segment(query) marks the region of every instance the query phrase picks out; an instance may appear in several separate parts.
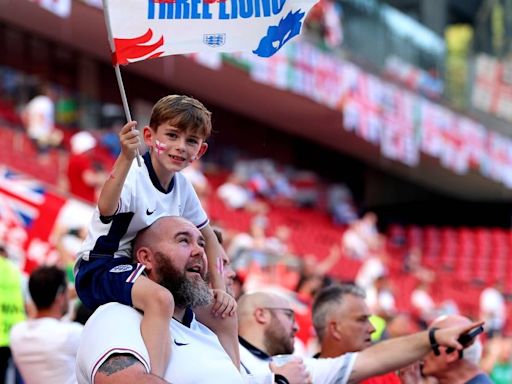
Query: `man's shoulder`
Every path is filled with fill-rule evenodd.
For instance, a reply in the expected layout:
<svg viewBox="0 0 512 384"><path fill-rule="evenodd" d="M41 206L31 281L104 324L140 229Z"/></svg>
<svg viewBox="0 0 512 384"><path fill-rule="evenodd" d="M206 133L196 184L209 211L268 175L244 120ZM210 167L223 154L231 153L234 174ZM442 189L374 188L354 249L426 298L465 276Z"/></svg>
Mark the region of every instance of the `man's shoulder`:
<svg viewBox="0 0 512 384"><path fill-rule="evenodd" d="M483 372L480 372L479 374L473 377L473 378L466 382L466 384L492 384L493 382L487 374Z"/></svg>

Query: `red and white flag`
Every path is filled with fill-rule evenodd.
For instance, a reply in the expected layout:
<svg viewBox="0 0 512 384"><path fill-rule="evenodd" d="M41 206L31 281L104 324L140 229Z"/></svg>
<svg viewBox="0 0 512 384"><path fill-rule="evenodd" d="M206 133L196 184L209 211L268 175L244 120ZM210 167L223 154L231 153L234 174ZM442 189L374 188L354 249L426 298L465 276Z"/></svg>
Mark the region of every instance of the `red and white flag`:
<svg viewBox="0 0 512 384"><path fill-rule="evenodd" d="M113 56L113 64L127 64L139 61L168 55L201 52L225 52L250 51L261 57L270 57L288 41L300 33L306 14L317 0L198 0L194 1L174 0L102 0Z"/></svg>

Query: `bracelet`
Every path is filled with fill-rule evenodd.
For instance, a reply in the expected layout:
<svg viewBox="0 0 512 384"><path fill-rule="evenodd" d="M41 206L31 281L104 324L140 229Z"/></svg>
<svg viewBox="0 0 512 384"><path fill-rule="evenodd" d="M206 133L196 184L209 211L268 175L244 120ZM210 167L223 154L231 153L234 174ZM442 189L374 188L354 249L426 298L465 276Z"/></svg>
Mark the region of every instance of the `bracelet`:
<svg viewBox="0 0 512 384"><path fill-rule="evenodd" d="M435 327L431 327L433 328L430 328L428 333L429 339L430 344L433 351L436 356L438 356L440 355L439 346L435 337L435 332L440 328Z"/></svg>
<svg viewBox="0 0 512 384"><path fill-rule="evenodd" d="M274 383L277 384L289 384L289 383L288 379L284 376L279 374L275 374L274 377Z"/></svg>

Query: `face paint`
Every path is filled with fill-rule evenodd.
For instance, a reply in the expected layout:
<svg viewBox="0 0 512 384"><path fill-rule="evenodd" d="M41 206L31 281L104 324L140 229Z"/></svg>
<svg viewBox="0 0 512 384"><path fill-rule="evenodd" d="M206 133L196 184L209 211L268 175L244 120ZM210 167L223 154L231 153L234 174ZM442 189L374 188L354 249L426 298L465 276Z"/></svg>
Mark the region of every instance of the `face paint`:
<svg viewBox="0 0 512 384"><path fill-rule="evenodd" d="M167 149L167 145L164 145L166 144L160 142L159 140L155 140L155 145L154 147L156 151L157 155L159 155Z"/></svg>

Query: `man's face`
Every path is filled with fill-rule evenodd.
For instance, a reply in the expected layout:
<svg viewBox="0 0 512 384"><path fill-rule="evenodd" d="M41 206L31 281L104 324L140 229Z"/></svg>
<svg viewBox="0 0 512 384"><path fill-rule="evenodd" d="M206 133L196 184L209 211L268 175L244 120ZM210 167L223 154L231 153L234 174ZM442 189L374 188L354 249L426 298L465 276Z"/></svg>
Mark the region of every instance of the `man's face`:
<svg viewBox="0 0 512 384"><path fill-rule="evenodd" d="M423 360L422 368L421 371L424 376L435 376L449 369L449 362L447 356L444 352L444 347L440 347L441 355L436 357L432 351L427 354Z"/></svg>
<svg viewBox="0 0 512 384"><path fill-rule="evenodd" d="M226 291L229 295L234 296L233 287L236 274L231 265L230 259L229 258L225 252L222 252L222 273L224 281L226 287Z"/></svg>
<svg viewBox="0 0 512 384"><path fill-rule="evenodd" d="M184 220L165 221L165 230L159 232L166 235L160 238L152 247L154 254L154 265L156 281L168 289L173 294L176 306L181 307L191 306L192 307L206 305L211 301L211 295L206 281L207 263L204 248L205 241L200 232L195 226Z"/></svg>
<svg viewBox="0 0 512 384"><path fill-rule="evenodd" d="M335 327L340 334L341 341L346 352L354 352L363 350L371 345L371 334L376 330L369 321L370 313L369 309L364 299L360 297L349 294L344 296L342 302L335 312L335 317L329 320L336 322Z"/></svg>
<svg viewBox="0 0 512 384"><path fill-rule="evenodd" d="M264 309L269 311L271 316L270 321L265 330L265 338L264 340L267 353L271 356L282 354L292 354L294 350L294 339L298 329L295 319L294 311L290 307L289 303L285 302L276 302L276 304Z"/></svg>

